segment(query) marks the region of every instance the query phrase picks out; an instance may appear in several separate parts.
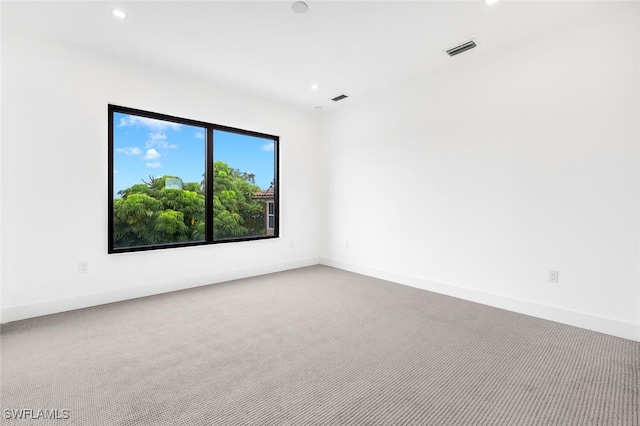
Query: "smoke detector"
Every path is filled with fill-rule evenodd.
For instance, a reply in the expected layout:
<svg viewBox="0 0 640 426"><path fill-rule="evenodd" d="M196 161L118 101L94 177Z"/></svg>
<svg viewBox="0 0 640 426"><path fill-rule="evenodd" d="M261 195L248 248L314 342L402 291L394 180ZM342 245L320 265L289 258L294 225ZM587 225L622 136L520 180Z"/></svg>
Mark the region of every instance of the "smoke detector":
<svg viewBox="0 0 640 426"><path fill-rule="evenodd" d="M292 10L297 13L300 14L306 13L308 9L308 5L305 2L301 1L297 1L292 4Z"/></svg>

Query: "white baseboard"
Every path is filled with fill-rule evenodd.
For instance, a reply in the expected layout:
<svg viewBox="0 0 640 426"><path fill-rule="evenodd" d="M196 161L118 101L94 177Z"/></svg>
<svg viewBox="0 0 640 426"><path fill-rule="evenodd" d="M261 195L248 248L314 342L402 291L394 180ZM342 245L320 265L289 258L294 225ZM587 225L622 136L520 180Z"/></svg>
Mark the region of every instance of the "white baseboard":
<svg viewBox="0 0 640 426"><path fill-rule="evenodd" d="M597 316L590 314L572 311L561 308L543 305L524 300L516 299L500 295L483 292L463 287L430 281L421 278L349 263L327 258L320 258L320 263L324 265L376 278L466 300L539 318L624 338L640 342L640 325Z"/></svg>
<svg viewBox="0 0 640 426"><path fill-rule="evenodd" d="M221 271L214 274L115 290L41 302L25 305L5 307L0 312L0 322L3 323L79 309L207 285L320 264L429 291L532 316L640 342L640 325L544 305L448 284L434 282L416 277L326 258L310 258L300 260L237 270Z"/></svg>
<svg viewBox="0 0 640 426"><path fill-rule="evenodd" d="M140 286L125 288L61 299L51 300L25 305L5 307L0 312L0 322L4 324L9 322L79 309L175 291L261 275L319 264L319 258L310 258L299 260L247 268L239 270L220 271L209 275L192 277L168 282L161 282Z"/></svg>

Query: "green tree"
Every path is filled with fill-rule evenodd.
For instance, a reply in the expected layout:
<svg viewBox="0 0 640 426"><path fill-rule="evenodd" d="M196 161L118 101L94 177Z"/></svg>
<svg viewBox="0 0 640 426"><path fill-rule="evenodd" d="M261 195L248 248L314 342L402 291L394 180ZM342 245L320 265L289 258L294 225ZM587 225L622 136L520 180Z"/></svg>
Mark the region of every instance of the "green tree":
<svg viewBox="0 0 640 426"><path fill-rule="evenodd" d="M161 178L150 177L150 180L118 192L121 197L114 200L114 246L123 247L203 240L205 236L204 207L204 195L200 184L185 184L182 189L165 189L165 180L175 176L165 176Z"/></svg>
<svg viewBox="0 0 640 426"><path fill-rule="evenodd" d="M214 167L214 239L220 239L265 234L263 204L254 198L255 193L261 191L260 187L255 184L255 176L232 168L222 161L216 161Z"/></svg>
<svg viewBox="0 0 640 426"><path fill-rule="evenodd" d="M205 199L203 183L184 183L181 189L169 189L165 187L166 179L176 176L164 176L158 179L150 176L148 180L118 192L119 198L114 199L114 247L125 247L193 241L201 241L205 239ZM265 234L262 202L253 198L254 193L261 190L255 183L255 176L232 168L224 162L218 161L214 163L214 197L213 201L214 217L214 239L221 239Z"/></svg>

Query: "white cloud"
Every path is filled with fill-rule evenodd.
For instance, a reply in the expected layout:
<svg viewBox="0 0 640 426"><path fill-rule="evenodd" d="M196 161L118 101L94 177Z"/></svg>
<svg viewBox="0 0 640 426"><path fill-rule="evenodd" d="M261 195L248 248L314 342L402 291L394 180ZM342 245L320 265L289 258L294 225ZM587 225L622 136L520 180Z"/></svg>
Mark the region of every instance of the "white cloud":
<svg viewBox="0 0 640 426"><path fill-rule="evenodd" d="M161 142L166 140L167 138L166 134L165 134L161 132L157 132L155 133L151 133L147 136L149 137L148 141L154 142L156 143Z"/></svg>
<svg viewBox="0 0 640 426"><path fill-rule="evenodd" d="M274 151L274 143L272 142L270 143L268 143L262 146L261 149L264 151Z"/></svg>
<svg viewBox="0 0 640 426"><path fill-rule="evenodd" d="M198 139L204 139L204 132L198 131L199 132L195 132L195 137Z"/></svg>
<svg viewBox="0 0 640 426"><path fill-rule="evenodd" d="M132 115L128 115L120 119L119 127L133 126L140 125L144 126L148 128L153 131L158 131L170 128L174 130L180 130L181 124L166 121Z"/></svg>
<svg viewBox="0 0 640 426"><path fill-rule="evenodd" d="M151 148L155 146L162 148L169 149L174 149L179 147L174 144L169 144L167 140L167 135L162 132L152 133L148 134L148 138L146 142L146 147Z"/></svg>
<svg viewBox="0 0 640 426"><path fill-rule="evenodd" d="M161 167L161 163L159 162L151 162L144 164L149 168L159 168Z"/></svg>
<svg viewBox="0 0 640 426"><path fill-rule="evenodd" d="M127 155L139 155L143 152L137 147L127 147L125 148L120 148L116 149L116 152L119 153Z"/></svg>
<svg viewBox="0 0 640 426"><path fill-rule="evenodd" d="M157 159L162 156L161 155L159 152L152 148L150 149L148 149L146 153L143 158L143 159L148 160L153 160Z"/></svg>

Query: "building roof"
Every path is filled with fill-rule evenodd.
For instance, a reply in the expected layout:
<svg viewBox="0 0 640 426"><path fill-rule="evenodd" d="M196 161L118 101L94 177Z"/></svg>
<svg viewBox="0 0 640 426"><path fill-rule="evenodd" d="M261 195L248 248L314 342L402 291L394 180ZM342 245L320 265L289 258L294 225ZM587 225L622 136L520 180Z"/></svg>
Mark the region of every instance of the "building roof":
<svg viewBox="0 0 640 426"><path fill-rule="evenodd" d="M275 192L274 188L270 186L268 189L258 192L254 193L253 199L261 199L274 198L275 196Z"/></svg>

